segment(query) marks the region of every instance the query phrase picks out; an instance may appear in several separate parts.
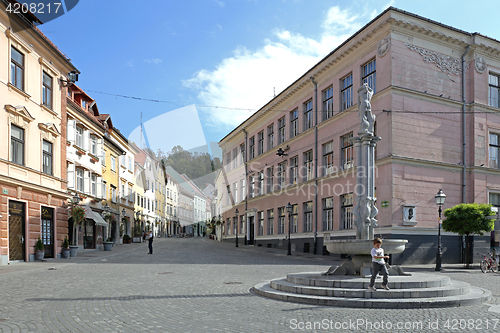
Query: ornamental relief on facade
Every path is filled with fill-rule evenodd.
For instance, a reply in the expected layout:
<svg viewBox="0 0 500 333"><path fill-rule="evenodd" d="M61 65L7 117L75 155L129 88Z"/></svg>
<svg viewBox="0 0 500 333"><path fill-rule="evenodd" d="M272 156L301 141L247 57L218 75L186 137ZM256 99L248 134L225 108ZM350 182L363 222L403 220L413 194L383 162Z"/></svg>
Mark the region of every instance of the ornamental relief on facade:
<svg viewBox="0 0 500 333"><path fill-rule="evenodd" d="M461 75L462 71L462 66L461 59L453 57L436 52L420 47L416 46L406 43L404 43L409 49L418 53L422 56L424 61L427 63L434 63L442 71L448 74L455 75ZM467 70L470 65L466 64L465 69Z"/></svg>
<svg viewBox="0 0 500 333"><path fill-rule="evenodd" d="M377 48L378 56L381 57L385 56L388 52L390 48L391 42L390 38L387 36L383 38L377 43Z"/></svg>
<svg viewBox="0 0 500 333"><path fill-rule="evenodd" d="M485 71L487 66L486 62L483 58L479 56L474 59L475 67L476 71L480 74L481 74Z"/></svg>

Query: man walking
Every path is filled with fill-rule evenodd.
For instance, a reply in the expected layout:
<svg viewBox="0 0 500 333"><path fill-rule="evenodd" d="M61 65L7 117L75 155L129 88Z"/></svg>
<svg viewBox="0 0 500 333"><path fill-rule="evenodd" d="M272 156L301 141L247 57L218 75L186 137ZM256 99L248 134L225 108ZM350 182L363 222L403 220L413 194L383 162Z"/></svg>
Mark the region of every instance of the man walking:
<svg viewBox="0 0 500 333"><path fill-rule="evenodd" d="M149 247L149 254L153 254L153 232L150 232L149 237L149 241L148 245Z"/></svg>

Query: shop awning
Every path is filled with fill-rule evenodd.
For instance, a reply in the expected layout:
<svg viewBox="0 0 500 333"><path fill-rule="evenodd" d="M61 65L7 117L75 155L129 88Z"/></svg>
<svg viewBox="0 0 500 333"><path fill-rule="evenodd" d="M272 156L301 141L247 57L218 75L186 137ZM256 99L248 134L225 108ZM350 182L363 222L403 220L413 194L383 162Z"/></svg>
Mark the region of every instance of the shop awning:
<svg viewBox="0 0 500 333"><path fill-rule="evenodd" d="M96 225L107 226L108 226L108 223L102 218L100 214L94 211L88 206L84 205L83 207L85 211L85 218L87 218L95 221Z"/></svg>
<svg viewBox="0 0 500 333"><path fill-rule="evenodd" d="M108 223L103 219L99 213L95 212L93 212L94 216L94 220L96 224L96 225L107 226L108 226Z"/></svg>

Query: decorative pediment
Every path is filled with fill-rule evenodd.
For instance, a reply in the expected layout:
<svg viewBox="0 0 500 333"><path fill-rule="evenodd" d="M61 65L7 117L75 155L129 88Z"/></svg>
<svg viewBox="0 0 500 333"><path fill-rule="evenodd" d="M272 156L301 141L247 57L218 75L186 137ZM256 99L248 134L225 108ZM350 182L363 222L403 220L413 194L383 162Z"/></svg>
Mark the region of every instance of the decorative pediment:
<svg viewBox="0 0 500 333"><path fill-rule="evenodd" d="M54 123L39 123L38 126L41 130L48 132L57 137L61 134L60 133L57 129Z"/></svg>
<svg viewBox="0 0 500 333"><path fill-rule="evenodd" d="M22 117L26 122L30 122L34 120L35 120L24 106L19 106L15 107L11 105L5 105L5 110L15 116Z"/></svg>

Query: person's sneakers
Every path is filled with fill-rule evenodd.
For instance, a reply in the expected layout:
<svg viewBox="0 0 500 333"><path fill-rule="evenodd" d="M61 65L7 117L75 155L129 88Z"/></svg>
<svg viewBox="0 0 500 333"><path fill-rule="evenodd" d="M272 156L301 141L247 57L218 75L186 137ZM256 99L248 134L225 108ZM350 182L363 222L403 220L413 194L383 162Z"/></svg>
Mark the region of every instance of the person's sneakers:
<svg viewBox="0 0 500 333"><path fill-rule="evenodd" d="M382 288L386 290L390 290L390 288L386 285L382 285Z"/></svg>
<svg viewBox="0 0 500 333"><path fill-rule="evenodd" d="M374 288L376 287L370 286L369 285L368 290L372 291L376 291L378 289Z"/></svg>

